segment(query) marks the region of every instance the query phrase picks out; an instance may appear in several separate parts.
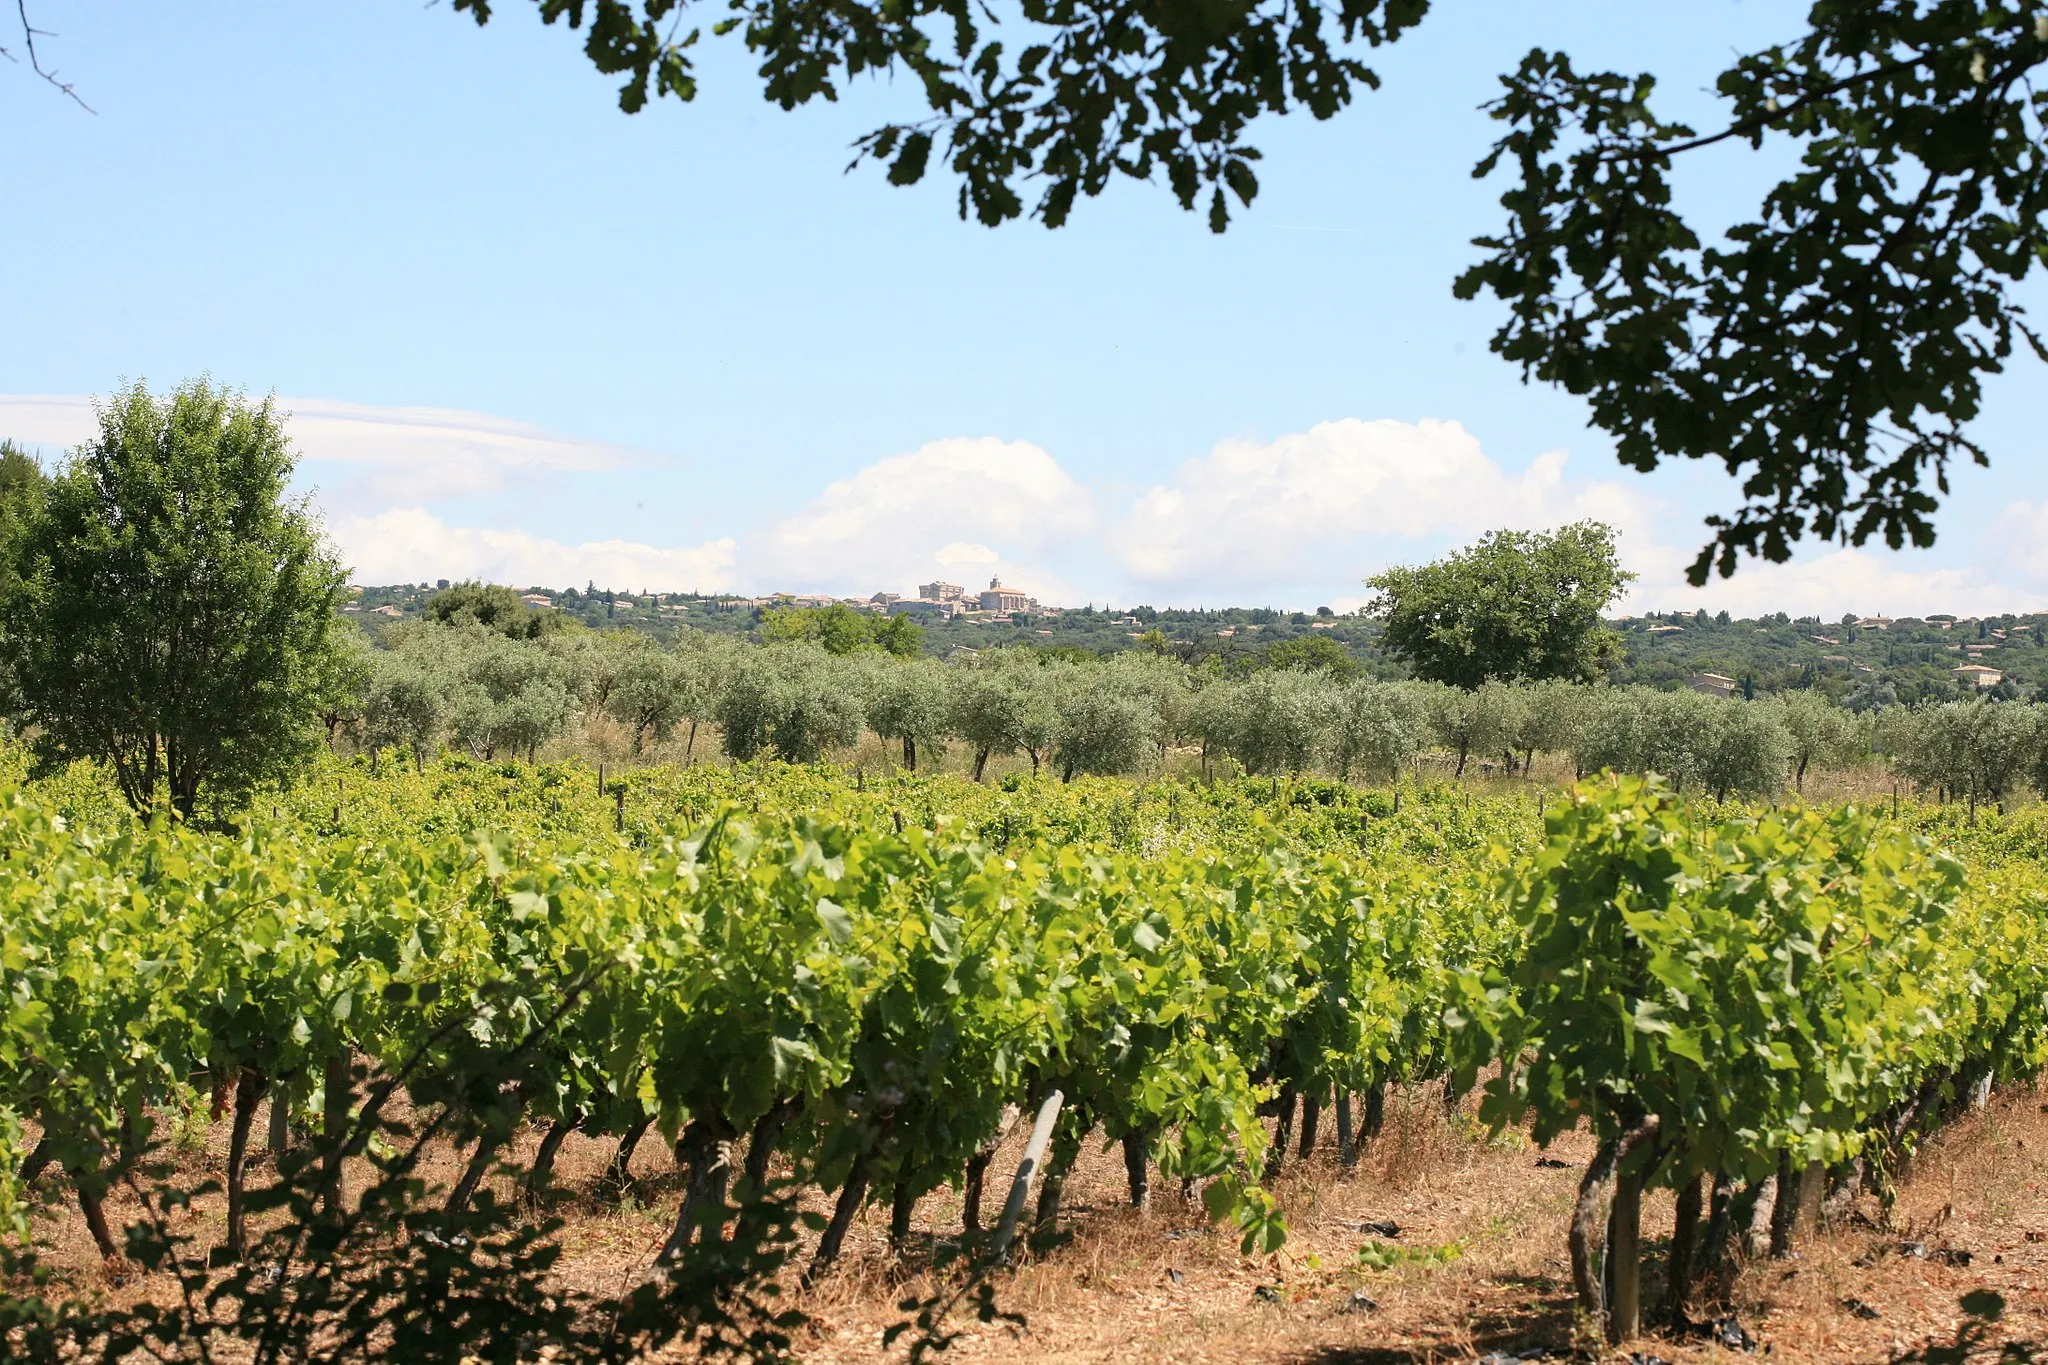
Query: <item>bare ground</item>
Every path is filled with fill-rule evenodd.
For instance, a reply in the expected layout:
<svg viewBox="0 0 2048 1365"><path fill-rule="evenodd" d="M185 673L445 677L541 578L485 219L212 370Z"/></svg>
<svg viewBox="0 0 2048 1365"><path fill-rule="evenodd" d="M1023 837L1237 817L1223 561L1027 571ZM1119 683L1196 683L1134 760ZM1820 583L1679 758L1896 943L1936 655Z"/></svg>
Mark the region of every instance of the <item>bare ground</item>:
<svg viewBox="0 0 2048 1365"><path fill-rule="evenodd" d="M1250 1258L1169 1186L1144 1213L1128 1209L1121 1153L1092 1143L1069 1182L1061 1234L998 1281L999 1306L1024 1322L983 1324L962 1313L950 1357L964 1361L1144 1361L1375 1365L1469 1361L1493 1351L1626 1360L1628 1352L1603 1352L1575 1315L1564 1241L1565 1220L1591 1143L1573 1134L1541 1154L1516 1133L1493 1137L1427 1089L1391 1100L1386 1131L1353 1169L1339 1168L1326 1115L1322 1145L1306 1163L1293 1159L1278 1183L1293 1233L1281 1254ZM1998 1360L1998 1344L2048 1342L2048 1089L2015 1089L1953 1125L1923 1149L1902 1189L1890 1231L1879 1229L1875 1204L1803 1238L1795 1259L1743 1262L1694 1293L1693 1319L1733 1313L1774 1362L1884 1362L1953 1342L1965 1321L1958 1298L1980 1288L2003 1294L2007 1314L1969 1359ZM927 1269L959 1229L959 1197L945 1188L919 1202L913 1238L900 1261L888 1248L886 1204L872 1207L855 1226L839 1268L816 1290L793 1297L816 1323L797 1342L801 1355L817 1363L884 1359L883 1331L905 1318L897 1303L950 1283ZM650 1140L636 1163L644 1199L618 1207L580 1196L566 1208L564 1278L589 1291L618 1291L646 1269L667 1231L676 1192L666 1155ZM85 1285L111 1288L75 1215L46 1225L60 1262ZM1673 1363L1731 1359L1733 1353L1699 1336L1653 1330L1629 1349ZM571 1191L595 1187L610 1145L573 1138L559 1160L560 1178ZM1654 1256L1671 1225L1670 1195L1648 1201L1643 1239ZM1013 1142L991 1169L990 1218L1019 1152ZM200 1169L222 1161L219 1125L185 1159ZM192 1214L202 1238L218 1230L219 1208L203 1204ZM1659 1301L1657 1274L1645 1269L1645 1306ZM1391 1269L1360 1263L1360 1249L1371 1244ZM1398 1235L1361 1229L1366 1221L1396 1223Z"/></svg>

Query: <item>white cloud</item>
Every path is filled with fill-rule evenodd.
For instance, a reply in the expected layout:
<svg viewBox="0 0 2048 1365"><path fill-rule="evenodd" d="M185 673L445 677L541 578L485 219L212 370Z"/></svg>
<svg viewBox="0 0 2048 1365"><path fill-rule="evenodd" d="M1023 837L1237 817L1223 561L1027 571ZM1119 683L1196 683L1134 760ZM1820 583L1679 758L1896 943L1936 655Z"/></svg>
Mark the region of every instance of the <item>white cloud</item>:
<svg viewBox="0 0 2048 1365"><path fill-rule="evenodd" d="M648 457L602 443L560 435L529 424L466 411L420 407L378 407L325 399L277 398L277 408L288 415L287 431L301 459L302 477L318 483L328 473L340 475L339 485L324 490L327 505L366 513L391 506L487 494L552 473L614 470L648 462ZM45 447L65 450L88 440L98 431L91 398L83 395L0 396L0 434Z"/></svg>
<svg viewBox="0 0 2048 1365"><path fill-rule="evenodd" d="M998 575L1044 598L1065 588L1043 561L1084 535L1095 523L1094 496L1038 445L988 438L931 441L915 451L886 457L831 485L806 506L776 522L745 548L746 578L765 587L806 584L818 589L865 594L880 588L899 591L932 577Z"/></svg>
<svg viewBox="0 0 2048 1365"><path fill-rule="evenodd" d="M57 451L68 449L89 439L97 429L90 399L80 396L56 395L0 395L0 434L21 443Z"/></svg>
<svg viewBox="0 0 2048 1365"><path fill-rule="evenodd" d="M329 522L328 534L359 583L380 583L475 578L516 585L577 586L589 581L626 590L679 591L721 591L734 587L735 542L728 537L689 547L660 547L617 539L570 544L516 530L453 526L420 507L393 509L374 516L345 516Z"/></svg>
<svg viewBox="0 0 2048 1365"><path fill-rule="evenodd" d="M687 590L903 591L936 577L975 587L996 575L1046 601L1252 602L1277 592L1288 606L1349 608L1363 601L1361 579L1392 561L1428 559L1497 527L1545 527L1591 517L1618 527L1623 561L1641 576L1624 608L1839 615L2009 612L2048 606L2048 503L2013 502L1976 543L1972 562L1930 567L1925 554L1815 547L1787 566L1745 562L1735 577L1694 590L1682 581L1701 534L1697 506L1666 506L1638 479L1571 479L1564 451L1541 453L1521 473L1507 471L1456 421L1337 420L1267 442L1226 440L1121 506L1075 479L1042 447L994 438L945 439L873 462L752 535L671 547L615 539L571 544L533 531L463 524L487 519L444 505L563 474L614 471L650 463L631 451L481 414L430 408L381 408L321 399L279 399L337 544L363 583L481 577L512 583ZM88 397L0 395L0 433L55 452L89 439L97 427Z"/></svg>
<svg viewBox="0 0 2048 1365"><path fill-rule="evenodd" d="M1126 516L1116 543L1125 568L1140 581L1171 588L1197 586L1241 592L1275 584L1352 583L1426 541L1448 536L1462 540L1502 526L1524 528L1597 516L1627 529L1648 526L1650 503L1641 493L1613 483L1567 482L1564 451L1542 453L1521 475L1510 474L1483 452L1477 439L1457 422L1345 419L1262 443L1233 439L1180 466L1171 482L1146 489Z"/></svg>
<svg viewBox="0 0 2048 1365"><path fill-rule="evenodd" d="M1912 551L1895 554L1843 547L1788 564L1745 562L1731 579L1715 579L1697 590L1677 579L1638 587L1632 602L1644 610L1726 610L1738 618L1779 612L1833 619L1852 612L1858 615L1919 616L1940 611L1968 615L2036 610L2048 604L2048 594L1996 580L1980 566L1922 567Z"/></svg>

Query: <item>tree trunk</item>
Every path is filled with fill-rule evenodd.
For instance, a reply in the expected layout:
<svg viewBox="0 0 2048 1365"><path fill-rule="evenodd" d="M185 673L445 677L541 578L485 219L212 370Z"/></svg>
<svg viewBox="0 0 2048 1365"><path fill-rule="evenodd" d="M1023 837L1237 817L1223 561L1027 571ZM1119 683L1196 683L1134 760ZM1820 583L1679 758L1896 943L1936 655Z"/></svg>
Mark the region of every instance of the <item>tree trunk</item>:
<svg viewBox="0 0 2048 1365"><path fill-rule="evenodd" d="M623 1195L631 1186L630 1164L638 1143L655 1121L651 1114L638 1120L621 1135L618 1145L608 1166L605 1181L607 1187L617 1195Z"/></svg>
<svg viewBox="0 0 2048 1365"><path fill-rule="evenodd" d="M1706 1176L1704 1171L1683 1181L1678 1188L1673 1232L1669 1246L1663 1315L1667 1324L1675 1328L1685 1324L1685 1305L1689 1292Z"/></svg>
<svg viewBox="0 0 2048 1365"><path fill-rule="evenodd" d="M269 1107L267 1141L268 1150L274 1161L287 1153L290 1143L290 1107L289 1096L281 1084L273 1085Z"/></svg>
<svg viewBox="0 0 2048 1365"><path fill-rule="evenodd" d="M1799 1202L1799 1189L1790 1151L1783 1151L1780 1156L1776 1178L1775 1197L1771 1215L1769 1253L1773 1258L1783 1258L1791 1253Z"/></svg>
<svg viewBox="0 0 2048 1365"><path fill-rule="evenodd" d="M93 1240L103 1259L112 1260L120 1255L120 1249L113 1239L105 1213L102 1196L97 1186L99 1178L97 1174L74 1168L70 1173L81 1211Z"/></svg>
<svg viewBox="0 0 2048 1365"><path fill-rule="evenodd" d="M20 1186L26 1187L34 1184L53 1162L54 1150L51 1138L47 1134L40 1138L35 1148L25 1157L17 1177Z"/></svg>
<svg viewBox="0 0 2048 1365"><path fill-rule="evenodd" d="M1064 1184L1078 1156L1086 1134L1077 1132L1070 1141L1055 1137L1041 1184L1034 1225L1036 1235L1046 1236L1056 1231L1059 1214L1063 1200Z"/></svg>
<svg viewBox="0 0 2048 1365"><path fill-rule="evenodd" d="M1461 743L1459 750L1458 762L1454 777L1461 778L1467 764L1469 753L1469 746Z"/></svg>
<svg viewBox="0 0 2048 1365"><path fill-rule="evenodd" d="M904 765L907 771L915 773L917 768L917 751L915 738L906 733L902 738L902 748Z"/></svg>
<svg viewBox="0 0 2048 1365"><path fill-rule="evenodd" d="M1639 1319L1639 1223L1640 1191L1654 1165L1654 1158L1623 1177L1624 1164L1646 1144L1654 1144L1661 1136L1661 1121L1653 1116L1618 1138L1603 1144L1587 1167L1575 1205L1568 1240L1575 1287L1581 1305L1589 1317L1606 1322L1610 1340L1617 1340L1618 1310L1626 1297L1636 1323ZM1627 1213L1625 1228L1622 1219L1612 1216L1606 1221L1610 1236L1606 1270L1615 1287L1611 1301L1594 1266L1602 1227L1601 1205L1610 1186L1614 1187L1616 1210ZM1610 1302L1618 1309L1615 1317L1606 1312ZM1614 1244L1627 1237L1628 1247Z"/></svg>
<svg viewBox="0 0 2048 1365"><path fill-rule="evenodd" d="M964 1233L973 1234L982 1231L981 1208L984 1196L986 1173L995 1153L992 1147L977 1151L968 1161L964 1171L962 1200L963 1204L962 1223Z"/></svg>
<svg viewBox="0 0 2048 1365"><path fill-rule="evenodd" d="M1134 1129L1121 1139L1131 1206L1140 1210L1148 1209L1150 1198L1150 1135L1148 1129Z"/></svg>
<svg viewBox="0 0 2048 1365"><path fill-rule="evenodd" d="M453 1215L466 1210L489 1170L494 1153L502 1143L501 1137L493 1131L486 1131L479 1137L464 1171L446 1201L445 1211Z"/></svg>
<svg viewBox="0 0 2048 1365"><path fill-rule="evenodd" d="M1353 1125L1352 1099L1349 1093L1340 1088L1334 1092L1334 1101L1339 1159L1341 1166L1348 1168L1356 1165L1358 1158L1357 1145Z"/></svg>
<svg viewBox="0 0 2048 1365"><path fill-rule="evenodd" d="M1774 1173L1751 1185L1737 1201L1737 1212L1741 1212L1741 1205L1746 1202L1748 1207L1748 1217L1740 1219L1743 1229L1741 1250L1746 1258L1753 1258L1768 1250L1777 1199L1777 1178Z"/></svg>
<svg viewBox="0 0 2048 1365"><path fill-rule="evenodd" d="M1262 1177L1269 1182L1277 1177L1283 1169L1286 1149L1292 1137L1298 1092L1290 1086L1282 1090L1279 1099L1279 1109L1274 1138L1270 1147Z"/></svg>
<svg viewBox="0 0 2048 1365"><path fill-rule="evenodd" d="M1697 1258L1700 1267L1711 1270L1717 1268L1724 1262L1735 1200L1734 1182L1726 1173L1717 1173L1714 1177L1706 1231Z"/></svg>
<svg viewBox="0 0 2048 1365"><path fill-rule="evenodd" d="M746 1186L739 1194L742 1199L760 1199L766 1192L769 1164L778 1147L782 1133L801 1108L801 1101L793 1097L787 1097L776 1101L756 1123L750 1134L747 1154L743 1169Z"/></svg>
<svg viewBox="0 0 2048 1365"><path fill-rule="evenodd" d="M1596 1269L1595 1259L1603 1245L1601 1208L1614 1172L1618 1141L1610 1140L1599 1148L1582 1178L1568 1234L1568 1244L1574 1283L1581 1308L1587 1317L1597 1322L1605 1322L1606 1301L1602 1279Z"/></svg>
<svg viewBox="0 0 2048 1365"><path fill-rule="evenodd" d="M584 1114L580 1108L572 1110L553 1121L540 1143L525 1183L529 1197L536 1197L542 1193L550 1181L555 1160L564 1141L583 1122Z"/></svg>
<svg viewBox="0 0 2048 1365"><path fill-rule="evenodd" d="M846 1233L865 1200L868 1184L868 1154L864 1151L856 1157L837 1198L833 1213L812 1260L801 1278L802 1287L808 1288L816 1284L829 1270L841 1251Z"/></svg>
<svg viewBox="0 0 2048 1365"><path fill-rule="evenodd" d="M1321 1087L1303 1093L1301 1105L1301 1117L1298 1156L1306 1161L1313 1152L1318 1134L1322 1095Z"/></svg>
<svg viewBox="0 0 2048 1365"><path fill-rule="evenodd" d="M1368 1140L1377 1139L1384 1129L1387 1083L1382 1080L1367 1091L1362 1135Z"/></svg>
<svg viewBox="0 0 2048 1365"><path fill-rule="evenodd" d="M990 756L990 747L985 745L977 748L973 769L972 780L978 783L983 780L986 764Z"/></svg>
<svg viewBox="0 0 2048 1365"><path fill-rule="evenodd" d="M230 1259L239 1261L246 1253L246 1211L244 1207L244 1181L249 1140L256 1109L265 1089L265 1083L259 1072L244 1068L236 1082L233 1121L226 1176L226 1229L225 1252Z"/></svg>
<svg viewBox="0 0 2048 1365"><path fill-rule="evenodd" d="M326 1150L323 1160L323 1200L326 1213L331 1216L339 1214L344 1205L346 1195L344 1162L350 1143L353 1100L353 1049L345 1047L338 1055L327 1060L323 1074L323 1121Z"/></svg>
<svg viewBox="0 0 2048 1365"><path fill-rule="evenodd" d="M705 1211L715 1205L721 1210L716 1225L704 1228L704 1245L722 1239L723 1205L729 1171L726 1149L732 1135L729 1126L714 1117L692 1119L677 1142L676 1161L686 1174L686 1189L672 1231L657 1258L657 1264L675 1264L692 1241Z"/></svg>
<svg viewBox="0 0 2048 1365"><path fill-rule="evenodd" d="M917 1197L908 1183L899 1181L893 1190L890 1221L889 1242L892 1251L900 1255L909 1241Z"/></svg>

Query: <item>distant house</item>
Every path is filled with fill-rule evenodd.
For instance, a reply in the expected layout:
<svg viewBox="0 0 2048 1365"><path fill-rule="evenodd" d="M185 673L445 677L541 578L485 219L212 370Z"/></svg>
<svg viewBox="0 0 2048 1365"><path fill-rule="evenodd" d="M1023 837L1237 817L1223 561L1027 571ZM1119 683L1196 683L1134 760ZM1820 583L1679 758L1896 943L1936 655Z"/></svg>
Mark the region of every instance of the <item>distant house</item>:
<svg viewBox="0 0 2048 1365"><path fill-rule="evenodd" d="M1014 588L1007 588L1001 582L999 577L992 577L988 589L979 594L979 606L981 610L991 612L1012 612L1028 610L1031 604L1029 595Z"/></svg>
<svg viewBox="0 0 2048 1365"><path fill-rule="evenodd" d="M529 592L521 595L520 600L528 606L539 608L551 608L553 604L552 598L546 594Z"/></svg>
<svg viewBox="0 0 2048 1365"><path fill-rule="evenodd" d="M1687 679L1687 685L1696 691L1706 694L1727 697L1733 695L1738 686L1737 681L1730 677L1714 673L1703 673L1694 675Z"/></svg>
<svg viewBox="0 0 2048 1365"><path fill-rule="evenodd" d="M395 618L404 616L403 610L394 604L385 604L374 609L374 614Z"/></svg>
<svg viewBox="0 0 2048 1365"><path fill-rule="evenodd" d="M886 610L896 602L902 600L899 594L884 592L879 592L872 595L868 602L874 605Z"/></svg>
<svg viewBox="0 0 2048 1365"><path fill-rule="evenodd" d="M1841 642L1838 638L1815 634L1809 637L1814 642L1826 645L1835 646L1839 646Z"/></svg>
<svg viewBox="0 0 2048 1365"><path fill-rule="evenodd" d="M1985 665L1973 663L1959 666L1952 670L1959 680L1969 682L1980 688L1994 687L2003 680L2003 674L2001 670Z"/></svg>
<svg viewBox="0 0 2048 1365"><path fill-rule="evenodd" d="M1891 618L1880 616L1876 617L1859 619L1854 623L1856 628L1866 630L1888 630L1893 623Z"/></svg>
<svg viewBox="0 0 2048 1365"><path fill-rule="evenodd" d="M949 620L958 615L963 614L964 608L957 597L949 600L938 600L921 597L917 599L900 599L888 605L888 613L893 616L904 615L933 620Z"/></svg>
<svg viewBox="0 0 2048 1365"><path fill-rule="evenodd" d="M1685 627L1667 624L1650 627L1647 633L1653 635L1684 632Z"/></svg>
<svg viewBox="0 0 2048 1365"><path fill-rule="evenodd" d="M939 581L930 583L919 585L918 591L920 599L936 602L951 602L961 600L964 591L960 585Z"/></svg>

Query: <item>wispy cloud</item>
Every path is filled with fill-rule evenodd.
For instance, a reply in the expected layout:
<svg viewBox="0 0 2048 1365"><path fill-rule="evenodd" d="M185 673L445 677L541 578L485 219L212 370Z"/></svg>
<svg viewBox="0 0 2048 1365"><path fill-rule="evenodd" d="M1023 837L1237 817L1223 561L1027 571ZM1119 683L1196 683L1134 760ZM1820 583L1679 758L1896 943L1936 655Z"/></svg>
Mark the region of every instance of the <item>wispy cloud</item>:
<svg viewBox="0 0 2048 1365"><path fill-rule="evenodd" d="M734 587L735 542L728 537L686 547L661 547L617 539L571 544L519 530L452 525L422 508L397 508L374 516L344 516L331 519L327 531L359 582L382 583L474 578L517 585L579 586L588 581L618 589L665 591L723 591Z"/></svg>

